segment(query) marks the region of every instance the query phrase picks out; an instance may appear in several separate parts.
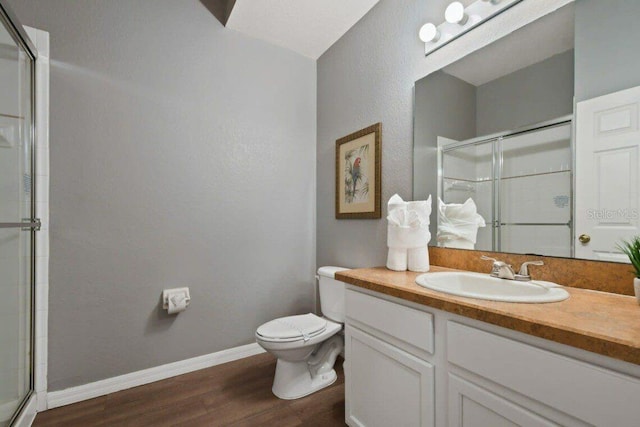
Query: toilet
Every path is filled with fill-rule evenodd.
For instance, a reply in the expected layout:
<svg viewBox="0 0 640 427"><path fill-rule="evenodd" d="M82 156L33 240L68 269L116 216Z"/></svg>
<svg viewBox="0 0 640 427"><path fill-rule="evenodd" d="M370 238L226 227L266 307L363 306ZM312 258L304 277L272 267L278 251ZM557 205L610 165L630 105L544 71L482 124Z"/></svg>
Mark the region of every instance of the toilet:
<svg viewBox="0 0 640 427"><path fill-rule="evenodd" d="M341 333L344 321L345 283L335 280L335 273L348 269L339 267L321 267L318 272L320 300L323 317L311 313L279 318L268 322L258 327L255 336L258 344L278 359L272 390L277 397L288 400L301 398L333 384L337 380L337 375L333 367L337 357L344 349L344 338Z"/></svg>

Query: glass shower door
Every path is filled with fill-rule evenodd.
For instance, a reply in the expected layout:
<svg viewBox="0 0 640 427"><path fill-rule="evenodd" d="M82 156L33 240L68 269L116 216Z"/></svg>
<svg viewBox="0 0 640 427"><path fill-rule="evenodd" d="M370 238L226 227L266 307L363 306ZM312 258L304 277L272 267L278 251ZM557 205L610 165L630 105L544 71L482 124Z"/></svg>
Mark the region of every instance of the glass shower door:
<svg viewBox="0 0 640 427"><path fill-rule="evenodd" d="M33 59L18 41L6 17L0 14L0 109L0 426L7 426L33 390L32 372L33 252L34 237L32 172L33 163L32 147L33 133L32 107Z"/></svg>
<svg viewBox="0 0 640 427"><path fill-rule="evenodd" d="M460 142L454 141L440 148L439 196L446 203L463 203L470 197L477 205L477 211L484 219L488 226L478 229L475 249L566 257L573 256L572 233L573 202L571 126L571 120L560 119L556 122L517 132Z"/></svg>
<svg viewBox="0 0 640 427"><path fill-rule="evenodd" d="M493 205L494 177L494 139L477 143L472 143L447 149L443 148L441 161L442 173L439 191L439 197L447 204L451 203L462 204L469 198L473 200L477 208L477 212L486 222L487 226L478 229L477 238L475 248L479 250L493 250L493 225L494 209Z"/></svg>
<svg viewBox="0 0 640 427"><path fill-rule="evenodd" d="M572 164L571 141L571 121L561 124L532 130L518 134L506 136L499 141L500 167L498 186L498 216L500 224L498 235L498 250L506 252L537 254L565 257L572 257Z"/></svg>

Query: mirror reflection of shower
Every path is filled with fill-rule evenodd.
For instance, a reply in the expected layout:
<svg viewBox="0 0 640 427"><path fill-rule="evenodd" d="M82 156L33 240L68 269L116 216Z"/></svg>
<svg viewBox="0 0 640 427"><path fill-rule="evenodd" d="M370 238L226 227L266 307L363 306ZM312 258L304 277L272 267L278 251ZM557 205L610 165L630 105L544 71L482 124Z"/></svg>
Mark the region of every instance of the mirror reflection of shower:
<svg viewBox="0 0 640 427"><path fill-rule="evenodd" d="M507 132L460 141L456 141L442 137L438 137L438 195L440 199L438 213L438 246L568 257L573 255L572 238L572 172L571 117L564 117L514 132Z"/></svg>
<svg viewBox="0 0 640 427"><path fill-rule="evenodd" d="M475 202L471 196L463 203L445 203L442 199L438 198L438 223L437 240L439 245L444 247L464 249L475 249L475 245L477 240L478 229L487 226L484 217L479 214ZM472 184L461 184L453 183L446 187L444 193L457 190L465 192L473 192Z"/></svg>

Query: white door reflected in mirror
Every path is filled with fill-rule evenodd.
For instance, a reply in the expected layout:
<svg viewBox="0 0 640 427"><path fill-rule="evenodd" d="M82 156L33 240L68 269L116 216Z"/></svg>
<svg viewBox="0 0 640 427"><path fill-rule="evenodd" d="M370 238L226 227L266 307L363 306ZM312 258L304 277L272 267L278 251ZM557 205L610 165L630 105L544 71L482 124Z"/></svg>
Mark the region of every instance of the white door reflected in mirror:
<svg viewBox="0 0 640 427"><path fill-rule="evenodd" d="M576 172L580 177L576 182L576 229L582 233L578 238L579 242L576 246L575 257L607 261L628 262L628 258L617 249L617 244L640 234L638 223L640 206L640 191L638 171L640 164L640 132L639 125L640 103L640 86L577 103L576 149Z"/></svg>

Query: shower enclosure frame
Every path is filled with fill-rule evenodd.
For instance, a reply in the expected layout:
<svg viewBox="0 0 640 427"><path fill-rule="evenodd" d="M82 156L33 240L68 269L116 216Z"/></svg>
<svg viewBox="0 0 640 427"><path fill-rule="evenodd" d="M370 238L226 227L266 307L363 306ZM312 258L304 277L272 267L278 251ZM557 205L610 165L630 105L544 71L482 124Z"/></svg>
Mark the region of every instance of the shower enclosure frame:
<svg viewBox="0 0 640 427"><path fill-rule="evenodd" d="M29 379L29 389L17 408L13 416L9 421L9 425L13 425L17 422L36 393L35 381L36 371L35 359L36 355L36 233L40 228L40 221L36 217L36 204L37 200L36 189L36 71L36 62L39 54L32 41L12 10L0 0L0 19L18 45L24 50L30 61L30 79L29 83L30 91L30 130L28 134L30 149L30 171L31 175L30 186L31 199L30 204L31 213L29 222L21 225L30 229L30 295L29 332L30 336Z"/></svg>
<svg viewBox="0 0 640 427"><path fill-rule="evenodd" d="M573 217L574 213L574 170L575 166L574 121L574 116L570 114L554 119L537 123L520 128L477 137L454 143L444 144L437 143L437 194L439 199L443 201L444 193L444 154L458 149L486 144L491 144L491 161L492 181L491 213L492 217L490 222L492 229L492 246L491 251L501 252L501 231L502 225L501 218L501 185L503 167L502 142L506 138L569 124L571 130L570 145L570 150L572 158L571 167L569 171L570 191L569 215L570 219L568 224L557 224L561 225L568 225L570 229L570 257L573 257L575 252L574 225ZM541 225L557 225L555 224L537 224Z"/></svg>

